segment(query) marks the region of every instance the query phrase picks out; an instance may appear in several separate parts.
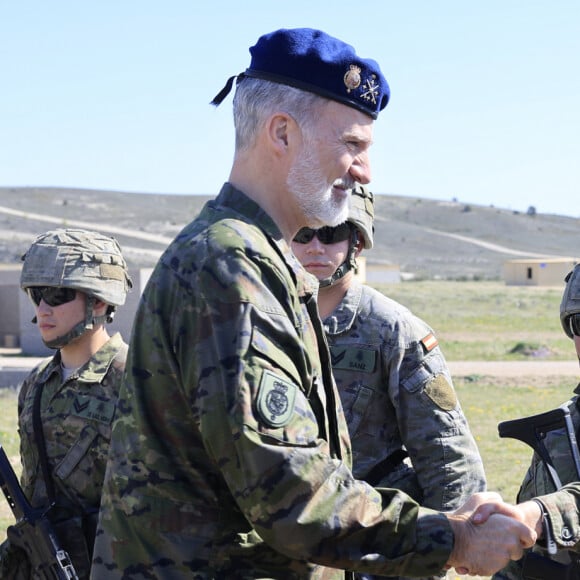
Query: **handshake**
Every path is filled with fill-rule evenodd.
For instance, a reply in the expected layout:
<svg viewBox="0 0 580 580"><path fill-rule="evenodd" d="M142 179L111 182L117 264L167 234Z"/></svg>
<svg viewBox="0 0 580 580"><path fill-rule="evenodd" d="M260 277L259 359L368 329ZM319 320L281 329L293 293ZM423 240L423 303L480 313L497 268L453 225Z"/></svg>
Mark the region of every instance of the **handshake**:
<svg viewBox="0 0 580 580"><path fill-rule="evenodd" d="M482 492L474 495L459 509L446 515L454 533L455 541L453 549L447 564L448 569L452 567L460 574L479 575L491 575L507 565L510 560L519 560L523 555L525 549L531 548L542 535L542 527L543 517L541 504L534 500L515 505L505 503L499 494L492 492Z"/></svg>
<svg viewBox="0 0 580 580"><path fill-rule="evenodd" d="M524 554L524 550L533 546L538 539L543 538L549 555L555 555L557 548L549 526L544 526L544 507L536 498L514 505L506 504L497 493L490 492L475 494L459 510L446 514L454 533L455 543L447 565L462 574L491 575L506 566L510 560L519 560ZM499 437L510 437L520 440L533 448L538 459L542 461L555 491L542 499L558 509L559 513L571 522L571 527L575 529L580 525L579 519L580 489L576 482L580 481L580 456L575 431L569 408L576 408L576 401L572 400L551 411L528 417L499 423ZM535 572L534 577L559 578L577 577L577 566L572 576L562 570L556 574L555 568L562 565L550 560L552 566L542 563L547 575L537 577ZM552 455L565 458L564 481L573 485L562 491L563 484ZM552 450L545 444L552 432L564 434L563 442L551 444ZM573 547L577 538L571 533L566 547ZM538 569L539 561L535 560L534 566ZM541 538L544 531L547 537Z"/></svg>

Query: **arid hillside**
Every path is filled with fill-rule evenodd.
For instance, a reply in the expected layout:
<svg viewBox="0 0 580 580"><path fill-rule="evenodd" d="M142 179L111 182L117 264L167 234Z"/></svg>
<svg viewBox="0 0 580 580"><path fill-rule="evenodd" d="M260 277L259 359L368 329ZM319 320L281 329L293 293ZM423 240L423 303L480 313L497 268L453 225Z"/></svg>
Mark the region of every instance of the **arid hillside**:
<svg viewBox="0 0 580 580"><path fill-rule="evenodd" d="M455 201L440 201L383 194L376 194L375 248L365 254L369 263L398 263L404 276L417 278L468 279L499 279L504 260L526 257L580 257L580 219L532 212L520 212L482 205L468 205ZM0 263L16 263L35 235L51 228L76 225L97 229L117 237L132 265L152 265L161 251L186 223L196 215L210 196L148 194L59 188L18 188L0 187Z"/></svg>

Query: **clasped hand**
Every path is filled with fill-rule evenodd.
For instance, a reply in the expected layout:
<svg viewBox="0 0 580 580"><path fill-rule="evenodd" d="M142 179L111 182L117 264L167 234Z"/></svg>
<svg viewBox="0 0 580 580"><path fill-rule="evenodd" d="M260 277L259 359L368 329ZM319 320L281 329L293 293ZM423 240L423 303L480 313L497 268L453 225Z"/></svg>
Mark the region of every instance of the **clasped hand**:
<svg viewBox="0 0 580 580"><path fill-rule="evenodd" d="M461 574L478 575L491 575L501 569L511 560L517 560L521 558L525 549L532 547L538 538L538 517L541 525L541 515L539 506L534 502L527 502L516 506L505 503L499 494L492 492L484 492L473 495L461 508L446 514L453 530L455 539L453 549L447 564Z"/></svg>

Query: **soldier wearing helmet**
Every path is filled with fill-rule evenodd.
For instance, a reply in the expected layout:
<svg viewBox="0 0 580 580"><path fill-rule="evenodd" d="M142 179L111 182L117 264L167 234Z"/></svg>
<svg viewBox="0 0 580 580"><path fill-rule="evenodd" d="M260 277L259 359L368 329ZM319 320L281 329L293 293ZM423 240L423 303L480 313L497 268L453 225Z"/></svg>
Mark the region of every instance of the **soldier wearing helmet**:
<svg viewBox="0 0 580 580"><path fill-rule="evenodd" d="M520 560L510 562L505 568L494 575L494 580L512 580L530 578L580 578L580 560L575 540L580 537L580 525L577 516L570 517L573 513L577 514L580 508L580 484L575 483L576 488L565 491L557 491L548 469L538 454L534 453L530 466L525 476L517 496L517 501L524 513L537 504L527 500L550 494L546 499L539 497L551 526L554 531L553 538L557 546L557 553L549 554L542 543L533 548L534 556L527 554ZM580 362L580 263L565 278L566 283L560 306L560 320L565 334L574 341L576 353ZM556 460L554 464L559 478L563 485L578 481L578 474L569 450L569 443L564 431L560 429L548 433L543 440L550 457ZM575 395L564 404L569 409L575 433L580 432L580 383L574 390ZM537 554L556 562L557 570L542 562L549 576L537 576L538 561ZM575 496L574 503L567 494ZM574 547L574 551L567 550ZM534 576L529 575L530 570Z"/></svg>
<svg viewBox="0 0 580 580"><path fill-rule="evenodd" d="M560 307L560 317L561 323L565 332L568 337L574 340L577 353L580 359L580 346L579 342L580 336L580 264L577 264L573 270L568 274L565 280L567 284L563 295Z"/></svg>
<svg viewBox="0 0 580 580"><path fill-rule="evenodd" d="M38 310L42 300L49 307L53 301L59 302L67 298L74 298L81 292L85 302L85 316L62 336L41 332L43 340L49 348L62 348L82 335L88 330L92 330L112 321L116 308L124 304L127 292L132 285L121 250L116 240L94 232L72 229L50 231L38 237L22 258L24 262L21 275L21 288L26 291Z"/></svg>
<svg viewBox="0 0 580 580"><path fill-rule="evenodd" d="M23 257L21 285L33 302L36 314L34 318L44 343L57 351L53 357L42 362L23 382L18 398L18 420L21 439L22 487L32 505L37 508L53 506L48 512L80 578L88 578L110 434L128 348L119 333L109 335L105 324L112 320L117 307L123 305L132 283L117 240L95 232L79 229L57 229L38 236ZM19 538L13 533L3 545L0 578L33 577L24 551L18 545Z"/></svg>
<svg viewBox="0 0 580 580"><path fill-rule="evenodd" d="M474 493L485 490L486 484L482 460L457 397L447 365L432 329L403 306L363 283L355 276L358 257L364 249L372 249L374 228L374 197L367 187L357 185L352 191L348 220L339 226L300 230L292 242L292 250L305 268L319 279L318 305L331 353L333 373L341 398L352 442L354 476L376 486L402 489L423 505L443 512L455 509Z"/></svg>

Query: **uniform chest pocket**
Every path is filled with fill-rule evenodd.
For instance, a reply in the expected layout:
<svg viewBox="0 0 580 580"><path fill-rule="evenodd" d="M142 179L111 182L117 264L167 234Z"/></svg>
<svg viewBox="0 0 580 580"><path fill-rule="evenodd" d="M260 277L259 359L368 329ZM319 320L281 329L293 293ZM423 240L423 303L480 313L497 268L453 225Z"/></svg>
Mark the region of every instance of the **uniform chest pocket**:
<svg viewBox="0 0 580 580"><path fill-rule="evenodd" d="M374 391L371 389L363 385L359 385L358 388L350 393L350 397L344 396L344 400L349 406L345 405L345 409L346 417L350 432L352 436L356 435L366 414L367 410L373 399Z"/></svg>

